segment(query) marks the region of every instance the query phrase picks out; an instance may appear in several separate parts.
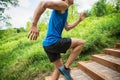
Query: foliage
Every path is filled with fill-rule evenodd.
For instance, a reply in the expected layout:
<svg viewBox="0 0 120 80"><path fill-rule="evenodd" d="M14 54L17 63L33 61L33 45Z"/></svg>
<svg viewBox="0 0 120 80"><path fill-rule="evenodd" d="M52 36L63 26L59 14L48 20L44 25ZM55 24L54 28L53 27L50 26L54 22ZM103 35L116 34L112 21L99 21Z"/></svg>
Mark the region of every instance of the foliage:
<svg viewBox="0 0 120 80"><path fill-rule="evenodd" d="M76 8L77 4L73 4L75 5L70 6L69 10L68 21L69 22L71 23L72 22L78 18L79 17L79 13L78 15ZM71 20L71 18L72 18L72 19Z"/></svg>
<svg viewBox="0 0 120 80"><path fill-rule="evenodd" d="M31 22L29 20L26 24L26 31L29 31L30 30Z"/></svg>
<svg viewBox="0 0 120 80"><path fill-rule="evenodd" d="M120 0L111 0L112 5L115 7L116 11L114 11L119 13L120 11Z"/></svg>
<svg viewBox="0 0 120 80"><path fill-rule="evenodd" d="M98 16L102 16L106 14L106 0L100 0L94 4L92 10L92 15Z"/></svg>
<svg viewBox="0 0 120 80"><path fill-rule="evenodd" d="M106 11L107 9L106 14L108 14L115 13L116 11L115 7L111 4L107 4L106 7Z"/></svg>
<svg viewBox="0 0 120 80"><path fill-rule="evenodd" d="M120 13L120 0L111 0L110 2L106 2L106 0L97 0L99 1L95 3L92 8L91 11L87 11L87 12L89 15L98 16L102 16L107 15L113 13Z"/></svg>
<svg viewBox="0 0 120 80"><path fill-rule="evenodd" d="M18 0L0 0L0 22L2 22L2 24L8 24L6 25L10 24L8 20L11 18L7 15L3 13L6 11L5 10L9 8L11 6L17 6L18 4Z"/></svg>
<svg viewBox="0 0 120 80"><path fill-rule="evenodd" d="M108 45L113 43L115 41L112 41L116 39L115 38L117 39L118 38L119 40L120 36L119 38L120 30L120 21L118 17L120 16L119 12L118 14L111 14L107 16L99 17L88 17L87 20L86 18L84 22L82 22L77 26L80 26L75 28L75 29L70 31L68 35L65 35L68 33L64 32L67 33L63 35L66 37L78 37L83 38L86 42L85 47L83 52L86 53L86 52L95 51L108 46ZM74 19L73 17L72 19Z"/></svg>

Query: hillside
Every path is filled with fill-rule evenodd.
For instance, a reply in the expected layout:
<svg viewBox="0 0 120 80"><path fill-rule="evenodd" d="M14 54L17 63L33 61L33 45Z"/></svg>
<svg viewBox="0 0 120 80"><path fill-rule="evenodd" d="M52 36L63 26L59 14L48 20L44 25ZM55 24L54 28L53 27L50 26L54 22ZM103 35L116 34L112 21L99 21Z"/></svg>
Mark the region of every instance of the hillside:
<svg viewBox="0 0 120 80"><path fill-rule="evenodd" d="M37 41L31 41L27 38L28 32L28 31L21 28L22 29L14 29L0 30L0 80L32 80L39 76L43 77L48 74L53 70L53 66L52 65L49 61L42 47L42 42L45 36L46 32L46 26L42 26L41 29L40 35ZM114 43L119 42L120 42L120 13L115 13L106 16L100 17L93 17L95 16L89 17L87 18L83 21L74 29L68 32L64 31L63 33L63 37L72 37L81 38L85 40L86 41L84 49L82 53L78 59L76 60L83 60L90 59L89 53L90 54L94 52L100 51L104 48L109 46L109 47L113 45ZM64 56L62 57L66 60L68 56L69 52L68 50L68 53Z"/></svg>

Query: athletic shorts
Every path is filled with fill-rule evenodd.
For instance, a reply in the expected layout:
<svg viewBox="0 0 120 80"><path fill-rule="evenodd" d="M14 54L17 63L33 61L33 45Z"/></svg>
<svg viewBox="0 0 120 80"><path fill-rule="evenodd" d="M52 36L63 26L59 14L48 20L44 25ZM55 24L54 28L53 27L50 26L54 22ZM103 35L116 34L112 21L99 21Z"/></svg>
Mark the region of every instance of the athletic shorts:
<svg viewBox="0 0 120 80"><path fill-rule="evenodd" d="M61 58L60 52L61 53L66 53L66 51L70 48L71 44L71 39L69 38L62 38L60 39L55 43L49 46L43 46L44 50L46 53L50 61L53 62Z"/></svg>

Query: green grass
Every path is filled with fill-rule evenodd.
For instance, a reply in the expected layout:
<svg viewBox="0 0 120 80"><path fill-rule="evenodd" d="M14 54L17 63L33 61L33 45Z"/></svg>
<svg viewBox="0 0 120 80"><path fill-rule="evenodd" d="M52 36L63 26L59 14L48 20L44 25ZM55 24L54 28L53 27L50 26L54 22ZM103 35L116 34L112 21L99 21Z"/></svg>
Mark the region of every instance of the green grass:
<svg viewBox="0 0 120 80"><path fill-rule="evenodd" d="M26 31L22 31L19 33L17 33L16 29L12 29L4 30L5 31L0 30L0 73L0 80L44 80L44 77L47 75L51 75L51 73L53 70L53 66L49 61L49 60L42 47L42 42L45 36L46 32L46 28L45 23L43 26L42 24L40 35L37 41L31 41L27 38L28 32ZM117 14L111 14L106 16L100 17L96 17L92 16L87 18L83 21L74 29L68 32L64 31L63 33L63 37L71 37L83 39L85 40L85 46L80 56L77 57L74 64L71 66L73 67L77 66L77 62L81 60L82 61L86 60L90 60L91 58L92 53L102 53L101 50L106 47L110 47L114 45L116 42L120 42L120 21L119 16L120 18L120 13L115 13ZM63 55L62 56L64 64L70 53L70 51L68 51L67 54ZM72 17L72 20L74 20L70 22L72 22L76 20L77 17ZM71 17L69 17L70 18L71 20Z"/></svg>

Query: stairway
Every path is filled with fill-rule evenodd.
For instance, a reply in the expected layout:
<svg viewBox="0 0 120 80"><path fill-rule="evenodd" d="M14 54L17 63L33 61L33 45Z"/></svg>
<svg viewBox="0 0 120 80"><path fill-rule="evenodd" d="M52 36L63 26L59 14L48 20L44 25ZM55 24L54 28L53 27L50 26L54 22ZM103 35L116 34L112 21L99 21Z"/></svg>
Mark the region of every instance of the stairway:
<svg viewBox="0 0 120 80"><path fill-rule="evenodd" d="M74 79L75 80L120 80L120 43L117 43L115 46L115 48L107 48L103 50L104 54L98 54L92 55L92 60L86 61L84 61L78 62L78 67L74 69L71 70L71 74ZM44 79L46 80L52 80L51 77L52 76L49 76ZM59 80L65 80L63 76L60 76Z"/></svg>

